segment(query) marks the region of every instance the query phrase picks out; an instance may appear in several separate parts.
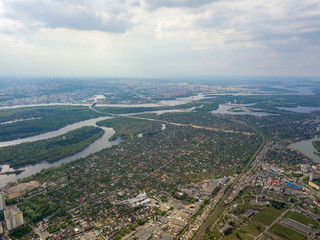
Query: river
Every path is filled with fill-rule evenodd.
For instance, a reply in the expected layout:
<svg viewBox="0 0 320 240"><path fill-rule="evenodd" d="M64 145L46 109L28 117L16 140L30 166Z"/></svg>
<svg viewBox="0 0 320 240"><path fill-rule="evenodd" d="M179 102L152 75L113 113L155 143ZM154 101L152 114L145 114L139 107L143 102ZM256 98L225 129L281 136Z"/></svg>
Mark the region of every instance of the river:
<svg viewBox="0 0 320 240"><path fill-rule="evenodd" d="M278 109L283 110L294 112L301 113L309 113L315 111L320 111L320 107L310 107L302 106L299 106L295 107L277 107Z"/></svg>
<svg viewBox="0 0 320 240"><path fill-rule="evenodd" d="M307 156L314 161L318 163L320 163L320 156L314 153L314 152L318 151L313 147L312 142L315 141L320 141L320 137L318 136L315 137L311 139L305 140L304 140L294 143L289 146L296 150L297 150Z"/></svg>
<svg viewBox="0 0 320 240"><path fill-rule="evenodd" d="M78 122L71 124L68 125L60 129L53 131L34 136L30 137L12 140L10 141L0 142L0 147L4 147L11 146L19 144L26 142L34 142L39 140L43 140L51 138L65 134L69 132L70 131L86 126L95 126L96 122L110 118L111 117L98 117L100 118L96 118Z"/></svg>
<svg viewBox="0 0 320 240"><path fill-rule="evenodd" d="M59 166L63 163L74 161L74 160L88 156L93 153L97 152L117 144L120 142L120 138L114 141L109 141L110 137L114 134L114 129L102 127L105 132L102 137L98 139L80 152L71 156L62 159L53 163L39 163L21 168L23 172L19 174L5 175L0 175L0 187L10 182L16 181L20 178L26 177L41 171L43 169L55 166ZM35 136L26 138L3 142L0 142L0 147L10 146L23 143L24 142L31 142L48 139L54 137L61 135L84 126L96 126L96 122L110 118L111 117L101 117L70 124L58 130L49 132ZM128 107L148 107L171 106L181 105L195 100L207 98L201 93L194 96L172 100L167 100L152 104L141 104L133 105L129 104L127 105L121 104L117 105L109 104L101 104L101 106ZM235 112L227 111L231 108L240 106L239 104L231 106L220 104L218 110L213 111L213 113L236 114L248 114L258 116L266 116L271 114L263 112L256 112L252 111L246 112ZM64 105L73 105L90 106L86 104L56 104L52 103L52 104L22 105L6 107L0 107L0 109L41 106ZM151 111L154 113L161 114L167 112L176 112L178 111L185 112L193 110L192 108L190 109L175 109L159 111ZM13 170L7 165L1 165L2 169L1 172L5 172ZM162 130L164 130L166 126L162 126ZM17 119L22 121L27 119ZM320 162L319 156L316 156ZM242 106L248 106L247 104Z"/></svg>
<svg viewBox="0 0 320 240"><path fill-rule="evenodd" d="M258 111L256 110L258 109L254 109L248 108L256 103L248 104L233 104L229 103L227 104L219 104L219 106L217 110L210 111L212 112L210 113L217 114L221 114L240 115L251 115L261 117L272 115L278 115L276 114L271 114L266 112ZM242 111L229 111L233 109L234 108L241 108Z"/></svg>
<svg viewBox="0 0 320 240"><path fill-rule="evenodd" d="M26 177L41 171L43 169L61 165L61 164L73 161L79 158L83 158L100 151L104 149L120 143L121 139L117 139L113 141L109 141L110 137L116 132L112 128L108 128L95 125L99 121L112 118L110 117L100 117L67 125L67 126L57 130L31 137L4 142L0 142L0 147L4 147L19 144L26 142L31 142L48 139L54 137L61 135L73 130L86 126L94 126L102 128L105 132L102 136L80 152L52 163L38 163L33 165L29 165L18 169L24 170L21 174L0 175L0 187L5 185L10 182L14 182L21 178ZM9 165L0 165L1 169L0 173L2 173L10 171L14 171L14 169L10 168ZM152 110L152 113L157 113L161 114L166 112L165 110L157 112ZM175 109L179 112L185 111L189 111L189 109ZM174 110L172 109L166 111L169 112L173 112ZM162 125L162 131L164 128Z"/></svg>
<svg viewBox="0 0 320 240"><path fill-rule="evenodd" d="M182 98L178 98L171 100L163 100L156 103L135 104L111 104L97 103L96 106L105 107L158 107L171 106L175 106L185 104L194 101L200 100L206 98L207 98L204 94L200 93L197 94L192 96ZM49 106L53 106L57 105L64 106L62 105L81 106L85 106L89 107L93 103L45 103L41 104L34 104L20 105L4 106L0 106L0 109L10 109L17 108L30 107Z"/></svg>
<svg viewBox="0 0 320 240"><path fill-rule="evenodd" d="M60 164L73 161L79 158L83 158L88 156L93 153L98 152L104 149L112 146L117 144L122 140L118 139L113 141L109 141L110 137L115 133L112 128L100 127L105 131L103 135L98 139L92 143L87 147L81 151L73 155L52 163L39 163L34 165L30 165L20 168L23 172L19 174L4 175L0 175L0 186L3 186L10 182L16 181L20 178L26 177L41 171L43 169L47 168L62 165ZM98 118L80 122L66 126L65 128L52 132L50 132L50 136L57 136L58 132L63 132L69 128L73 130L76 124L79 128L85 126L94 126L96 125L91 123L106 119L111 117L105 117L103 118ZM15 170L6 165L1 165L2 169L1 172L5 172ZM43 134L39 135L43 140ZM37 136L32 139L36 141L35 139ZM20 142L24 139L19 139Z"/></svg>
<svg viewBox="0 0 320 240"><path fill-rule="evenodd" d="M117 144L122 140L118 139L114 141L109 141L110 137L114 134L114 130L111 128L102 127L98 126L105 131L101 138L96 140L83 150L78 153L55 162L51 163L40 163L33 165L26 166L20 169L25 171L19 174L4 175L0 175L0 187L5 185L10 182L14 182L21 178L29 176L47 168L61 165L61 164L73 161L79 158L83 158L88 156L93 153L98 152L104 149L112 146ZM101 117L78 122L76 123L70 124L60 129L35 136L19 139L11 140L13 141L0 142L0 147L4 147L11 146L19 144L26 142L34 142L39 140L43 140L59 136L73 130L86 126L96 126L96 123L99 121L111 118L112 117ZM202 94L195 95L197 96L173 100L164 101L160 104L170 105L173 106L189 102L193 100L200 99L204 97ZM162 114L168 112L186 112L191 111L195 108L189 109L175 109L156 111L152 111L152 113ZM6 165L0 165L2 173L15 170ZM54 104L40 105L43 106L53 105ZM14 108L18 106L13 106L9 108ZM20 107L26 107L25 105Z"/></svg>

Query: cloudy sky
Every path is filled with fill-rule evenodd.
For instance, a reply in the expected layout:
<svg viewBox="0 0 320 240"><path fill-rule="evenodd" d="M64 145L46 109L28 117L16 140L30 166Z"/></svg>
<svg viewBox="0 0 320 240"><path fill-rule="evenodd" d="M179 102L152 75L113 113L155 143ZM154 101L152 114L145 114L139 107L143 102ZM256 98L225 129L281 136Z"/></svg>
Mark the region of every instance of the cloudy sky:
<svg viewBox="0 0 320 240"><path fill-rule="evenodd" d="M320 0L314 0L0 0L0 75L7 76L13 75L26 76L109 76L144 77L187 76L245 75L263 75L320 76Z"/></svg>

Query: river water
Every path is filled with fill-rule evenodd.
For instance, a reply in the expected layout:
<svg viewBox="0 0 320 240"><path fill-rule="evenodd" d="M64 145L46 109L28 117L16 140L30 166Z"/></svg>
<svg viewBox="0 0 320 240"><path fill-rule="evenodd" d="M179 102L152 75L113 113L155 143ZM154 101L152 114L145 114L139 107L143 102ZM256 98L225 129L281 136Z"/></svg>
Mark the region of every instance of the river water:
<svg viewBox="0 0 320 240"><path fill-rule="evenodd" d="M301 113L309 113L315 111L320 111L320 107L310 107L302 106L299 106L295 107L277 107L278 109L283 110L294 112Z"/></svg>
<svg viewBox="0 0 320 240"><path fill-rule="evenodd" d="M100 118L96 118L78 122L71 124L68 125L60 129L42 134L26 138L17 139L9 141L1 142L0 143L0 147L4 147L11 146L19 144L26 142L34 142L39 140L43 140L51 138L65 134L69 132L70 131L86 126L95 126L96 122L110 118L111 117L98 117Z"/></svg>
<svg viewBox="0 0 320 240"><path fill-rule="evenodd" d="M61 165L61 164L73 161L79 158L83 158L88 156L93 153L98 152L106 148L110 147L119 143L122 139L117 139L114 141L109 141L110 137L115 133L113 129L99 126L101 128L106 132L98 139L80 152L71 156L62 159L53 163L40 163L33 165L26 166L20 169L25 171L19 174L4 175L0 175L0 187L5 185L10 182L14 182L21 178L29 176L47 168ZM101 117L78 122L76 123L70 124L60 129L35 136L30 137L21 139L11 140L13 141L0 142L0 147L4 147L11 146L27 142L34 142L39 140L43 140L59 136L73 130L86 126L96 126L96 123L99 121L111 118L112 117ZM198 93L198 95L191 97L182 98L173 100L162 101L155 106L173 106L182 104L190 102L194 100L198 100L204 98L204 95ZM159 111L151 111L154 113L161 114L167 112L181 111L181 112L194 110L192 109L175 109ZM0 165L2 173L15 170L9 167L9 165ZM25 107L31 107L36 105L26 105L22 106L0 107L0 109L10 108ZM39 104L36 106L47 106L56 105L58 104ZM131 107L135 105L119 105L123 107L129 106ZM146 105L151 107L151 104ZM138 105L141 107L143 105Z"/></svg>
<svg viewBox="0 0 320 240"><path fill-rule="evenodd" d="M33 165L26 166L19 169L24 170L21 174L0 175L0 186L3 186L10 182L14 182L21 178L29 176L47 168L61 165L61 164L73 161L77 159L86 157L93 153L97 152L117 144L122 140L118 139L114 141L109 141L110 137L114 134L114 130L112 128L100 127L106 132L98 139L92 143L82 151L73 155L52 163L40 163ZM59 136L73 130L86 126L95 126L98 121L104 120L111 117L100 117L67 125L67 126L57 130L41 134L36 136L8 141L4 142L0 142L0 147L12 146L26 142L33 142L47 139ZM195 100L199 100L206 97L200 93L194 96L183 98L178 98L174 100L167 100L154 104L125 105L125 104L116 105L110 104L100 105L104 106L134 107L173 106L184 104ZM52 103L50 104L24 105L0 107L0 109L28 107L43 106L66 105L73 105L90 106L85 104L56 104ZM158 112L154 110L154 113L162 114L166 112L183 111L192 111L188 109L172 109ZM2 173L15 170L9 167L9 165L0 165ZM22 121L27 119L19 119L16 121Z"/></svg>
<svg viewBox="0 0 320 240"><path fill-rule="evenodd" d="M276 115L265 112L256 111L252 111L254 110L247 107L249 107L255 104L256 103L251 103L253 104L219 104L219 108L216 110L211 111L211 113L216 114L221 114L240 115L251 115L261 117L272 115ZM233 109L234 108L242 108L245 110L243 111L229 111Z"/></svg>
<svg viewBox="0 0 320 240"><path fill-rule="evenodd" d="M318 136L315 137L311 139L305 140L304 140L291 144L290 147L295 148L293 149L297 150L316 162L320 163L320 156L314 153L317 151L313 146L312 143L314 141L320 141L320 137Z"/></svg>
<svg viewBox="0 0 320 240"><path fill-rule="evenodd" d="M114 134L114 130L110 128L101 127L105 132L102 137L98 139L83 150L78 153L60 160L53 163L40 163L20 168L25 171L20 174L4 175L0 175L0 186L3 186L9 182L17 181L17 179L29 176L41 171L43 169L60 165L63 163L74 161L74 160L88 156L93 153L103 150L105 148L110 147L119 143L120 139L113 141L109 141L110 137ZM68 125L58 130L31 137L4 142L0 142L0 147L10 146L23 143L24 142L32 142L40 140L43 140L61 135L84 126L96 126L96 122L110 118L111 117L98 117L100 118L91 119ZM194 96L172 100L168 100L153 104L145 104L127 105L121 104L117 105L109 104L100 104L97 106L132 107L149 107L170 106L174 106L205 98L205 96L201 93ZM213 113L232 114L248 114L258 116L266 116L270 113L249 111L250 112L237 112L227 111L232 108L241 106L238 104L233 106L221 104L218 110L213 111ZM0 109L27 107L41 106L64 105L73 105L90 106L87 104L57 104L54 103L50 104L24 105L5 107L0 107ZM170 109L172 110L154 111L152 112L160 114L167 112L186 111L194 110L192 109ZM12 171L8 165L2 165L2 172ZM314 154L312 149L311 153L320 161L320 157ZM162 130L164 130L166 126L162 126ZM247 104L242 106L248 106ZM313 148L312 143L311 146Z"/></svg>
<svg viewBox="0 0 320 240"><path fill-rule="evenodd" d="M137 104L106 104L100 103L96 104L96 106L115 107L156 107L171 106L175 106L185 104L194 101L200 100L206 98L207 98L204 94L200 93L197 94L192 96L182 98L178 98L171 100L163 100L159 102L155 103ZM77 106L86 106L88 107L92 104L84 103L83 104L77 103L47 103L49 104L44 103L42 104L33 104L21 105L5 106L1 106L0 109L8 109L17 108L30 107L49 106L61 105L60 106L66 105Z"/></svg>
<svg viewBox="0 0 320 240"><path fill-rule="evenodd" d="M113 141L109 141L110 137L115 133L112 128L100 127L104 130L104 134L98 139L81 151L73 155L52 163L40 163L33 165L26 166L20 169L25 171L19 174L4 175L0 175L0 186L6 185L7 183L16 181L20 178L26 177L41 171L43 169L47 168L61 165L61 164L73 161L79 158L83 158L88 156L93 153L98 152L106 148L110 147L119 143L122 139L117 139ZM102 118L98 118L80 122L66 126L65 128L53 132L47 133L49 137L58 136L58 133L64 132L68 129L76 129L75 126L76 124L78 128L85 126L95 126L95 122L106 119L111 117L104 117ZM1 173L5 172L15 170L6 165L2 165ZM23 138L15 141L23 142ZM38 136L42 139L44 139L42 134ZM32 140L36 141L36 135Z"/></svg>

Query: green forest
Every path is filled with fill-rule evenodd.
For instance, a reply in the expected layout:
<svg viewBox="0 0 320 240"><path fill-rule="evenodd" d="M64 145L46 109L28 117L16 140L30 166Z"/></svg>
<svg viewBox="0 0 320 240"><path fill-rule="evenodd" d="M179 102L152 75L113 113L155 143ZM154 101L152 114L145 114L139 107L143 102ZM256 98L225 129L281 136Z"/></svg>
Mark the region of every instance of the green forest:
<svg viewBox="0 0 320 240"><path fill-rule="evenodd" d="M78 106L47 106L45 107L32 107L28 108L8 109L0 110L0 141L8 141L20 138L24 138L59 129L67 125L80 121L98 117L103 115L89 109L88 107ZM7 123L11 121L15 121L17 122Z"/></svg>
<svg viewBox="0 0 320 240"><path fill-rule="evenodd" d="M313 145L317 150L316 154L320 155L320 141L313 141L312 143Z"/></svg>
<svg viewBox="0 0 320 240"><path fill-rule="evenodd" d="M140 133L147 133L149 127L151 126L152 122L147 120L130 118L124 117L116 117L118 118L113 118L97 122L97 125L102 126L110 127L114 129L116 133L114 134L110 140L113 140L119 137L123 140L131 139L130 138L131 134L134 136Z"/></svg>
<svg viewBox="0 0 320 240"><path fill-rule="evenodd" d="M56 137L45 140L38 141L29 143L24 143L17 145L8 147L0 148L0 157L1 155L0 163L9 163L11 167L19 167L30 164L34 164L42 161L53 162L74 154L82 150L101 136L105 132L101 128L93 127L84 127L71 131L66 134Z"/></svg>

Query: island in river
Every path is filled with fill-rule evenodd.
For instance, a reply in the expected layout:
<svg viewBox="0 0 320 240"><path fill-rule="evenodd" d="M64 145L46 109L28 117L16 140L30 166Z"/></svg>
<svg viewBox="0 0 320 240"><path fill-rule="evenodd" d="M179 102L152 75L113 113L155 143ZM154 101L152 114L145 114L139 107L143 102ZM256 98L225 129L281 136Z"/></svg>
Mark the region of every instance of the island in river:
<svg viewBox="0 0 320 240"><path fill-rule="evenodd" d="M320 155L320 141L314 141L313 140L312 145L318 150L314 153Z"/></svg>

